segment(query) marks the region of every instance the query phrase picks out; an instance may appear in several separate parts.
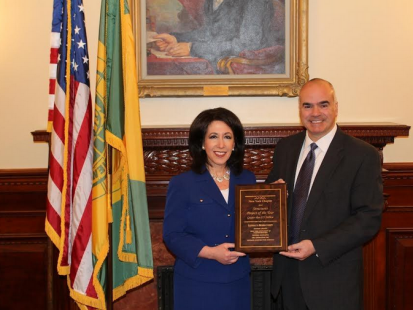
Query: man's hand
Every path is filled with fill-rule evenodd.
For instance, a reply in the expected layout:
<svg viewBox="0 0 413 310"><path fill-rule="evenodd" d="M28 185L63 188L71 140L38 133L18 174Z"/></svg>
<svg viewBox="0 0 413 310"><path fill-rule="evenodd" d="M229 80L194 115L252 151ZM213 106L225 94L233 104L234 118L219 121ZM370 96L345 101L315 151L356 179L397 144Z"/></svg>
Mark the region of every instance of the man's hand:
<svg viewBox="0 0 413 310"><path fill-rule="evenodd" d="M304 240L300 242L289 246L288 247L288 251L286 252L280 252L281 255L299 260L304 260L308 257L312 255L316 252L312 242L311 240Z"/></svg>
<svg viewBox="0 0 413 310"><path fill-rule="evenodd" d="M272 184L286 183L285 182L284 180L280 178L280 179L277 180L271 183Z"/></svg>
<svg viewBox="0 0 413 310"><path fill-rule="evenodd" d="M286 182L284 180L280 178L280 179L277 180L271 183L272 184L281 184ZM287 198L288 196L288 189L287 191Z"/></svg>
<svg viewBox="0 0 413 310"><path fill-rule="evenodd" d="M164 51L171 45L177 44L177 39L173 36L169 34L165 33L161 33L163 34L159 34L153 37L155 39L159 39L159 40L155 42L160 51Z"/></svg>
<svg viewBox="0 0 413 310"><path fill-rule="evenodd" d="M170 44L165 50L167 55L176 57L189 56L190 54L190 43L184 42L180 42L182 43Z"/></svg>
<svg viewBox="0 0 413 310"><path fill-rule="evenodd" d="M244 256L247 254L240 252L234 251L230 251L230 248L234 248L235 244L233 243L224 243L214 247L210 247L206 246L203 247L198 255L199 257L216 260L222 264L227 265L232 264L236 262L240 256Z"/></svg>

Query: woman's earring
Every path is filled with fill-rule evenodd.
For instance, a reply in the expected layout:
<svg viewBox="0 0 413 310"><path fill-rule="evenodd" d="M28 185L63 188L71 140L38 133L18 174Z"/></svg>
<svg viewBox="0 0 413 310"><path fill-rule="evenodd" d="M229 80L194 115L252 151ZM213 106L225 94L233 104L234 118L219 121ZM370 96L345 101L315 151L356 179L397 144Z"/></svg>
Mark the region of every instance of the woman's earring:
<svg viewBox="0 0 413 310"><path fill-rule="evenodd" d="M234 148L231 150L234 151L236 149Z"/></svg>
<svg viewBox="0 0 413 310"><path fill-rule="evenodd" d="M202 150L205 150L204 144L202 147Z"/></svg>

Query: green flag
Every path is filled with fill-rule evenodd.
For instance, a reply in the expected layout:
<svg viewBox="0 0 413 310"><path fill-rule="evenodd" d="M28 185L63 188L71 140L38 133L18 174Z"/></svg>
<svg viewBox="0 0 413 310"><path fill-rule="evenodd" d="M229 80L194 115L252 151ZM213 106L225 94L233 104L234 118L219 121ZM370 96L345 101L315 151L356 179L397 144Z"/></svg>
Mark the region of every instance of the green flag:
<svg viewBox="0 0 413 310"><path fill-rule="evenodd" d="M130 11L126 0L102 0L102 4L99 37L95 116L95 145L93 201L93 251L95 262L94 285L99 287L96 291L104 298L106 276L104 268L109 246L108 223L112 222L113 276L113 299L115 300L126 293L126 291L153 279L153 266L146 192L139 103L136 69L134 37L132 31ZM112 151L111 155L112 178L107 175L108 151Z"/></svg>

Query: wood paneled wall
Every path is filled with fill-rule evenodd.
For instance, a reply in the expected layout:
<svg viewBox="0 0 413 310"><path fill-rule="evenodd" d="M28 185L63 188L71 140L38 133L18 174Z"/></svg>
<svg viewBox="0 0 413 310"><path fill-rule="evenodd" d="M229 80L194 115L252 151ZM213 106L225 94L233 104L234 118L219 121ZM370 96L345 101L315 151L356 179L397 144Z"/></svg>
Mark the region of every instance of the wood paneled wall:
<svg viewBox="0 0 413 310"><path fill-rule="evenodd" d="M47 187L47 169L30 169L28 170L0 170L0 309L78 309L68 296L65 277L61 277L56 274L56 250L44 233L44 225ZM409 297L413 287L413 275L411 262L413 257L413 163L385 164L383 174L385 193L389 195L381 229L376 238L364 247L365 271L365 291L366 309L371 310L398 309L413 309L413 303ZM143 130L144 150L148 200L153 254L155 267L173 265L174 259L162 242L162 220L167 186L170 177L188 169L190 161L187 146L188 128L168 128L160 129L148 128ZM302 126L294 125L282 125L284 126L246 127L247 146L245 166L256 173L258 179L263 181L271 168L272 152L275 144L284 137L302 130ZM347 132L372 144L382 151L386 144L394 142L395 136L408 136L409 126L394 124L349 124L340 126ZM158 309L156 274L154 281L132 291L114 303L114 309L132 309L153 310ZM251 258L254 265L271 265L271 255L261 255ZM35 141L48 141L48 134L42 131L32 133Z"/></svg>
<svg viewBox="0 0 413 310"><path fill-rule="evenodd" d="M378 236L376 237L378 246L377 254L381 255L378 268L380 279L381 287L378 287L377 301L386 305L386 309L394 309L413 310L413 299L409 297L413 289L413 163L395 163L393 164L385 164L383 173L384 189L385 193L389 195L387 200L388 204L383 217L382 226Z"/></svg>
<svg viewBox="0 0 413 310"><path fill-rule="evenodd" d="M44 232L46 193L46 176L44 170L20 170L14 171L6 170L0 172L0 304L0 309L26 309L29 305L34 309L47 309L49 297L48 279L48 267L51 263L50 252L52 248Z"/></svg>

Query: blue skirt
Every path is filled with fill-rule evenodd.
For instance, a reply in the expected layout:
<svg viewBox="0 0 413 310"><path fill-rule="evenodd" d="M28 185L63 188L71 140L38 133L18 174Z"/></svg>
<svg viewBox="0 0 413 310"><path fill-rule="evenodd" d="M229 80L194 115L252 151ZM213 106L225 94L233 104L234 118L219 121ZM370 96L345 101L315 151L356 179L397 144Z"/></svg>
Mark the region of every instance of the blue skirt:
<svg viewBox="0 0 413 310"><path fill-rule="evenodd" d="M251 301L250 278L249 274L238 280L229 283L201 282L187 278L174 272L174 310L251 310Z"/></svg>

